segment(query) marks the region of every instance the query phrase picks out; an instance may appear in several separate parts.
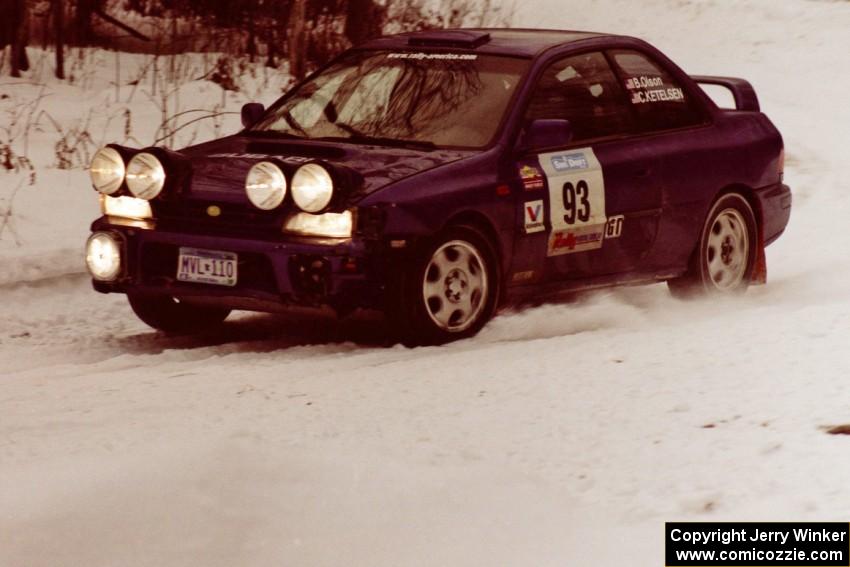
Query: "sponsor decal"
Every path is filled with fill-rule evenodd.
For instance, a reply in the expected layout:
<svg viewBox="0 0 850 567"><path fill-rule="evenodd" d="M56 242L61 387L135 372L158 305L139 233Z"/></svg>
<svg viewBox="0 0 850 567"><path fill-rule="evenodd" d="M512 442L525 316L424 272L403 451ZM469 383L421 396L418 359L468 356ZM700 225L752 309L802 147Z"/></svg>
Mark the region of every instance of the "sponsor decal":
<svg viewBox="0 0 850 567"><path fill-rule="evenodd" d="M549 201L547 207L549 232L547 250L548 257L597 249L602 247L607 224L605 200L605 182L602 168L592 148L583 148L567 153L541 154L540 159L546 178Z"/></svg>
<svg viewBox="0 0 850 567"><path fill-rule="evenodd" d="M524 225L526 234L536 233L545 230L544 215L544 203L542 199L524 203Z"/></svg>
<svg viewBox="0 0 850 567"><path fill-rule="evenodd" d="M454 53L434 53L412 52L398 52L396 53L391 53L387 55L388 59L426 60L459 60L468 61L477 60L478 56L476 54Z"/></svg>
<svg viewBox="0 0 850 567"><path fill-rule="evenodd" d="M539 169L530 165L525 165L520 168L520 176L525 190L533 190L542 189L544 186L544 179Z"/></svg>
<svg viewBox="0 0 850 567"><path fill-rule="evenodd" d="M512 281L517 282L528 281L534 279L535 275L535 271L532 270L528 271L524 271L516 272L513 274Z"/></svg>
<svg viewBox="0 0 850 567"><path fill-rule="evenodd" d="M624 216L621 215L609 217L605 229L605 239L613 239L618 238L621 236L624 220Z"/></svg>
<svg viewBox="0 0 850 567"><path fill-rule="evenodd" d="M213 158L253 159L260 160L277 159L287 163L300 164L311 160L312 158L297 156L285 156L249 153L218 153L200 157Z"/></svg>
<svg viewBox="0 0 850 567"><path fill-rule="evenodd" d="M594 227L589 228L554 232L550 241L548 255L553 256L586 251L600 248L603 237L603 232Z"/></svg>
<svg viewBox="0 0 850 567"><path fill-rule="evenodd" d="M551 163L556 172L562 172L588 169L589 165L585 153L572 153L570 154L565 154L555 155L551 157Z"/></svg>

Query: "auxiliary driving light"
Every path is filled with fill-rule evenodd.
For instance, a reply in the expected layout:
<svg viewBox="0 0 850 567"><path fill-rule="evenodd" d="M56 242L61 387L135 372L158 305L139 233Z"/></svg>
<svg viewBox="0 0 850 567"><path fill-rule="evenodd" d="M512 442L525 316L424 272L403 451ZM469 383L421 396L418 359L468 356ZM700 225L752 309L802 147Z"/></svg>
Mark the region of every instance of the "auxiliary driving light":
<svg viewBox="0 0 850 567"><path fill-rule="evenodd" d="M279 206L285 198L287 187L286 177L279 167L271 162L263 161L252 166L246 178L245 186L246 194L253 205L262 210L271 210Z"/></svg>
<svg viewBox="0 0 850 567"><path fill-rule="evenodd" d="M125 177L125 165L122 157L118 151L113 148L107 146L97 151L93 157L90 166L90 175L93 186L99 192L105 195L111 195L115 193L120 189Z"/></svg>
<svg viewBox="0 0 850 567"><path fill-rule="evenodd" d="M300 167L295 173L292 180L292 195L296 205L302 210L309 213L317 213L323 211L330 203L333 196L334 188L332 177L326 168L317 163L308 163Z"/></svg>
<svg viewBox="0 0 850 567"><path fill-rule="evenodd" d="M165 184L166 175L164 167L158 158L149 152L142 152L135 155L129 162L127 166L126 177L127 187L135 197L147 200L153 199L160 194Z"/></svg>
<svg viewBox="0 0 850 567"><path fill-rule="evenodd" d="M121 247L120 243L112 234L104 232L98 232L91 235L88 240L86 246L86 261L89 272L96 279L102 281L111 281L116 279L121 270Z"/></svg>

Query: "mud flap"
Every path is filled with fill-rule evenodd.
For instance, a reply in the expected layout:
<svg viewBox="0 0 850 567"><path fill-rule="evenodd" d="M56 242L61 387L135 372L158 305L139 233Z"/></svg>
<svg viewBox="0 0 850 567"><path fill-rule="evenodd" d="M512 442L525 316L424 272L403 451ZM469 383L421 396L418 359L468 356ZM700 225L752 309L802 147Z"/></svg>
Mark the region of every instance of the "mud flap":
<svg viewBox="0 0 850 567"><path fill-rule="evenodd" d="M767 281L767 269L763 230L760 228L758 238L755 263L752 272L750 282L751 285L764 285Z"/></svg>

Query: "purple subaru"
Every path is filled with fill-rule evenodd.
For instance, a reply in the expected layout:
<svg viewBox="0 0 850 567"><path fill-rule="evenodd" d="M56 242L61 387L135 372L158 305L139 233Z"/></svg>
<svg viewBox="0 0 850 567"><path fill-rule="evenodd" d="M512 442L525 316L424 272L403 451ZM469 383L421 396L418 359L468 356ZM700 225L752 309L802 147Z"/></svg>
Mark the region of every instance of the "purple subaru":
<svg viewBox="0 0 850 567"><path fill-rule="evenodd" d="M760 108L754 89L743 79L689 76L648 43L631 37L570 31L468 29L411 33L380 38L346 51L267 108L253 102L242 107L243 130L235 135L176 151L160 147L136 149L110 144L96 153L91 166L92 185L100 193L103 215L93 223L87 246L87 263L97 292L126 294L135 313L150 326L171 333L193 333L221 323L232 309L274 311L293 306L329 306L342 315L359 308L383 310L405 344L439 343L476 334L501 305L576 290L628 283L666 281L675 295L734 293L766 280L765 247L781 235L790 217L791 193L783 183L784 150L781 135ZM733 94L735 108L720 109L698 84L722 86Z"/></svg>

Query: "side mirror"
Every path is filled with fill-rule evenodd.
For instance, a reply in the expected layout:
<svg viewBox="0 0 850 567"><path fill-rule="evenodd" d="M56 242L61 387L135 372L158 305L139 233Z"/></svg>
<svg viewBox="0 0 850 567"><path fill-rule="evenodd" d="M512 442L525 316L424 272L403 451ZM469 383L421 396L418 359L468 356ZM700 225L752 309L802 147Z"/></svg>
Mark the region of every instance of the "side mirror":
<svg viewBox="0 0 850 567"><path fill-rule="evenodd" d="M553 148L567 145L572 141L574 133L570 121L563 119L536 119L529 123L526 127L520 146L523 151L532 151L545 148Z"/></svg>
<svg viewBox="0 0 850 567"><path fill-rule="evenodd" d="M251 102L253 103L247 103L242 106L241 113L241 119L243 127L247 128L255 124L265 112L265 108L263 104Z"/></svg>

